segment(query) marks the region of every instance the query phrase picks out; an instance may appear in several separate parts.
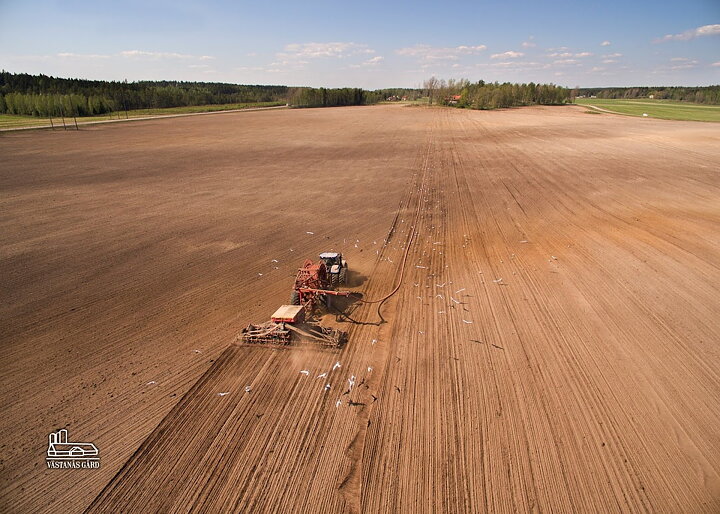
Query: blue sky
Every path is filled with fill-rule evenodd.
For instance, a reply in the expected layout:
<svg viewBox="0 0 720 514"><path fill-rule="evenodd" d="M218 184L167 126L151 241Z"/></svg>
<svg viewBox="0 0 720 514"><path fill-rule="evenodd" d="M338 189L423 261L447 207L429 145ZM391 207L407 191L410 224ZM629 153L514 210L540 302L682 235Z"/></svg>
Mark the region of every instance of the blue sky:
<svg viewBox="0 0 720 514"><path fill-rule="evenodd" d="M317 0L261 2L124 0L120 1L0 0L0 68L13 72L42 73L55 76L115 80L191 80L239 83L378 88L389 87L416 87L427 77L520 82L551 82L567 86L700 85L720 84L720 0L579 2L534 0L430 2L426 1L346 2Z"/></svg>

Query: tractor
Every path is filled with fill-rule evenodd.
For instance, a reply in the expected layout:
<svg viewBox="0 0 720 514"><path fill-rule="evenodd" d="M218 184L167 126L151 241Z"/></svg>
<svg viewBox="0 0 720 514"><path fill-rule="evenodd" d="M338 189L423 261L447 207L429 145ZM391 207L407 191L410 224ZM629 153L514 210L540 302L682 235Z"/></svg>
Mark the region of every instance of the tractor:
<svg viewBox="0 0 720 514"><path fill-rule="evenodd" d="M331 287L336 289L340 284L345 285L347 282L348 264L343 258L341 253L333 252L320 253L320 258L325 264Z"/></svg>
<svg viewBox="0 0 720 514"><path fill-rule="evenodd" d="M347 339L347 333L328 327L322 327L315 318L318 309L323 307L330 310L332 296L347 297L351 295L350 291L337 290L338 285L346 282L347 264L339 253L326 252L320 255L320 260L316 262L307 259L297 273L289 301L289 305L283 305L273 314L270 321L260 324L249 324L238 337L246 344L290 345L294 334L302 340L309 340L333 348L339 348Z"/></svg>
<svg viewBox="0 0 720 514"><path fill-rule="evenodd" d="M290 305L303 305L308 312L312 312L318 307L322 305L329 307L331 296L348 296L350 291L337 291L338 284L346 282L347 264L342 258L341 254L328 252L320 255L320 259L316 264L308 258L298 271L290 298ZM332 263L328 266L325 262Z"/></svg>

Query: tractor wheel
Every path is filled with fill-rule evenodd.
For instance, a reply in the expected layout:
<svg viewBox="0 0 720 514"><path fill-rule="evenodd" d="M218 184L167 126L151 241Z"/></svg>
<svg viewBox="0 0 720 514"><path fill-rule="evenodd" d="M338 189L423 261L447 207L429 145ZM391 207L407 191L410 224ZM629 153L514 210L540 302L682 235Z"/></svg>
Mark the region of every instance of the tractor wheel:
<svg viewBox="0 0 720 514"><path fill-rule="evenodd" d="M347 282L347 268L342 268L339 273L339 283L342 284L346 284Z"/></svg>
<svg viewBox="0 0 720 514"><path fill-rule="evenodd" d="M337 288L339 281L339 275L334 273L333 272L330 276L330 282L333 289Z"/></svg>
<svg viewBox="0 0 720 514"><path fill-rule="evenodd" d="M330 295L326 295L325 298L325 303L324 301L327 311L328 309L328 313L332 307L332 296Z"/></svg>
<svg viewBox="0 0 720 514"><path fill-rule="evenodd" d="M300 299L299 294L297 291L293 290L291 293L289 303L291 305L300 305Z"/></svg>

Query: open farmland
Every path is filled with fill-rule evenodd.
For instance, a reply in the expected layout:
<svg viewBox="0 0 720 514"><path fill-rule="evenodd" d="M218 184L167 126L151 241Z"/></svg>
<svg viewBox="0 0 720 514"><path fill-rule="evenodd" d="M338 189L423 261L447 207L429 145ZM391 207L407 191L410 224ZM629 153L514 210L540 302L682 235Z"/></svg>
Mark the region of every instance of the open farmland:
<svg viewBox="0 0 720 514"><path fill-rule="evenodd" d="M677 102L666 100L642 99L613 99L591 98L579 98L574 101L579 105L584 105L595 109L599 112L607 111L612 113L639 116L647 115L648 117L672 120L678 120L720 122L720 105L712 105L687 102Z"/></svg>
<svg viewBox="0 0 720 514"><path fill-rule="evenodd" d="M629 511L718 512L720 497L720 125L587 115L582 107L530 108L490 112L391 106L268 111L170 119L88 128L79 131L12 134L0 136L0 268L3 278L2 322L0 511L243 511L314 512ZM304 349L277 350L232 344L235 336L249 321L264 321L288 296L296 266L330 248L344 252L354 272L353 287L371 301L400 286L378 315L377 305L362 304L354 311L348 344L339 352ZM61 428L100 447L100 470L47 470L44 461L48 432Z"/></svg>

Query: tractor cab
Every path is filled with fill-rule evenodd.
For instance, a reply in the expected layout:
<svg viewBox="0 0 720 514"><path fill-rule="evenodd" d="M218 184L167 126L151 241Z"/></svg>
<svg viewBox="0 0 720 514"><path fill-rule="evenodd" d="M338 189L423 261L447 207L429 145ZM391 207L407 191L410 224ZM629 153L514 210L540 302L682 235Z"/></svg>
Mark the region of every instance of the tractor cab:
<svg viewBox="0 0 720 514"><path fill-rule="evenodd" d="M324 262L332 285L335 286L346 283L347 267L347 262L342 257L342 253L332 252L324 252L319 255L320 259Z"/></svg>
<svg viewBox="0 0 720 514"><path fill-rule="evenodd" d="M331 272L339 272L339 267L342 267L342 256L340 253L332 252L325 252L319 256L325 264L327 269ZM339 266L334 271L333 266Z"/></svg>

